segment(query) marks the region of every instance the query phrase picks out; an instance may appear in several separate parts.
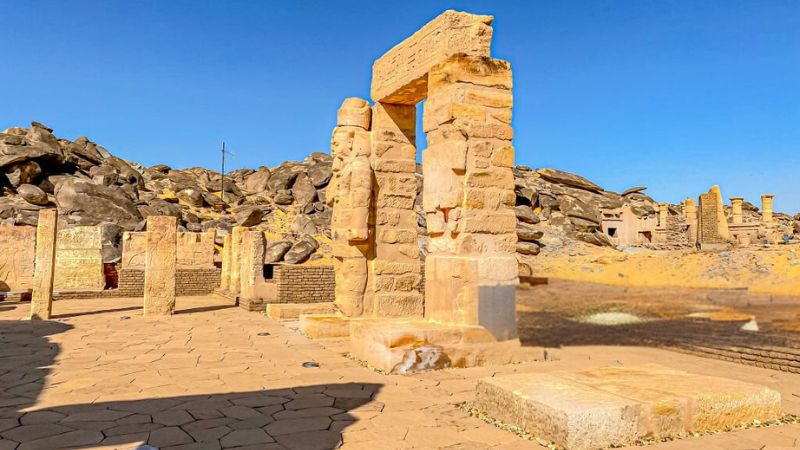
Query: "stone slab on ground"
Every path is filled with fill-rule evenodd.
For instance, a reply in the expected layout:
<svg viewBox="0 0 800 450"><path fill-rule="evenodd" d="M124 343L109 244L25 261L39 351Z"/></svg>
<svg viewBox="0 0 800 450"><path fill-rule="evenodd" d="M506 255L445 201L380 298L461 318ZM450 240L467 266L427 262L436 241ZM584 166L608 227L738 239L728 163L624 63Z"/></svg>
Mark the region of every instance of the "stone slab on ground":
<svg viewBox="0 0 800 450"><path fill-rule="evenodd" d="M534 347L523 348L518 340L496 341L490 332L481 326L473 325L451 325L422 320L390 319L363 319L351 320L350 331L352 356L364 361L371 367L385 372L396 373L414 372L451 367L472 367L490 364L505 364L515 362L539 360L543 359L543 349Z"/></svg>
<svg viewBox="0 0 800 450"><path fill-rule="evenodd" d="M570 449L590 449L632 444L638 439L648 437L672 437L685 433L721 430L759 420L763 422L779 418L782 414L780 393L759 385L725 378L697 375L652 364L633 367L605 367L574 371L563 371L544 374L514 374L482 379L477 383L476 408L493 418L521 428L532 434Z"/></svg>
<svg viewBox="0 0 800 450"><path fill-rule="evenodd" d="M266 308L267 316L274 320L298 320L301 314L332 314L334 311L333 302L322 302L320 303L283 303L267 304Z"/></svg>
<svg viewBox="0 0 800 450"><path fill-rule="evenodd" d="M332 338L339 337L347 337L350 333L350 325L351 319L343 316L328 314L301 314L299 317L299 329L308 336L314 339Z"/></svg>

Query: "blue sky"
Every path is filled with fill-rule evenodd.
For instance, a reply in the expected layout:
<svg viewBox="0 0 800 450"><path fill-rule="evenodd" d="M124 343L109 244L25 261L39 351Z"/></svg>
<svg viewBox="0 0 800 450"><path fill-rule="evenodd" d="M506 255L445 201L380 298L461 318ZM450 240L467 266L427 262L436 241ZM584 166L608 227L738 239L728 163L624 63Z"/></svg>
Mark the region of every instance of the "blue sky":
<svg viewBox="0 0 800 450"><path fill-rule="evenodd" d="M300 159L313 151L326 151L339 102L347 96L368 97L372 61L446 8L495 15L493 56L511 61L515 79L514 125L518 164L574 171L616 192L642 183L657 200L677 202L720 183L725 197L741 195L758 205L761 192L776 193L776 209L794 213L800 209L800 3L791 0L579 1L307 1L303 2L231 1L21 1L4 2L0 42L4 51L0 82L0 129L39 120L55 129L56 135L72 139L83 134L120 156L147 164L165 163L177 168L199 165L218 169L221 140L235 153L229 167L273 166L286 159Z"/></svg>

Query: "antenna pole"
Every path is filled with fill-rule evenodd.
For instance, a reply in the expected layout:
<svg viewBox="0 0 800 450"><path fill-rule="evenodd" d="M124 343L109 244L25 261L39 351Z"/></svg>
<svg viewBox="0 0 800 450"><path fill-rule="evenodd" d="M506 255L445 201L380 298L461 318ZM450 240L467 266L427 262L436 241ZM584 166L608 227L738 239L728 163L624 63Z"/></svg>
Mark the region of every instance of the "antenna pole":
<svg viewBox="0 0 800 450"><path fill-rule="evenodd" d="M224 195L225 161L225 143L224 140L222 144L221 157L221 199L224 204Z"/></svg>

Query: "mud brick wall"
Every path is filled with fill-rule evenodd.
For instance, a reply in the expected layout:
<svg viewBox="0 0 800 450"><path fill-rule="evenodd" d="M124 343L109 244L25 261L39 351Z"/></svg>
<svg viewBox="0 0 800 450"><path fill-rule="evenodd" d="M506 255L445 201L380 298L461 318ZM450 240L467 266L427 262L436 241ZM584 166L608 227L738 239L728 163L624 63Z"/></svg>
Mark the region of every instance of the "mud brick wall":
<svg viewBox="0 0 800 450"><path fill-rule="evenodd" d="M176 296L183 296L200 295L209 294L219 287L220 283L221 270L216 268L210 268L206 269L177 269L176 274ZM137 269L121 269L118 273L119 277L117 295L127 297L132 297L143 296L144 290L144 271Z"/></svg>
<svg viewBox="0 0 800 450"><path fill-rule="evenodd" d="M273 280L277 288L277 303L307 303L330 302L335 299L335 279L333 267L329 266L301 266L275 265Z"/></svg>

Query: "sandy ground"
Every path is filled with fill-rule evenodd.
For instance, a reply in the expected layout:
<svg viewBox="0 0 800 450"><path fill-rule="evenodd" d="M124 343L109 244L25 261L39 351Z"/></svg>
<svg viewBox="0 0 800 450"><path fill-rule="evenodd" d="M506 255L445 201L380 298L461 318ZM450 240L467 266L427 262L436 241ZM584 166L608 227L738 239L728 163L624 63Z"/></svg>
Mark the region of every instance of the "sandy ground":
<svg viewBox="0 0 800 450"><path fill-rule="evenodd" d="M141 299L66 300L54 302L55 321L45 322L20 321L28 313L28 305L0 305L0 344L0 449L59 448L132 448L144 442L162 448L195 448L324 449L340 445L347 449L438 448L478 449L493 448L541 448L536 444L470 416L456 405L474 398L474 384L478 378L513 372L537 373L564 369L641 364L654 361L676 369L761 383L781 392L786 412L800 414L800 375L729 363L663 350L630 345L561 345L551 351L554 361L467 369L455 369L403 376L378 374L343 356L349 349L347 340L310 341L298 333L291 322L282 324L226 304L224 300L213 296L178 298L178 314L163 320L144 319L140 315ZM752 429L660 444L652 448L769 449L800 447L800 424ZM305 368L302 362L319 362L319 368Z"/></svg>
<svg viewBox="0 0 800 450"><path fill-rule="evenodd" d="M791 296L800 296L800 244L764 246L755 246L722 252L703 252L691 250L659 251L632 248L626 251L580 244L570 248L544 252L538 256L524 258L525 263L529 265L533 276L625 286L658 287L730 288L748 289L752 294Z"/></svg>

